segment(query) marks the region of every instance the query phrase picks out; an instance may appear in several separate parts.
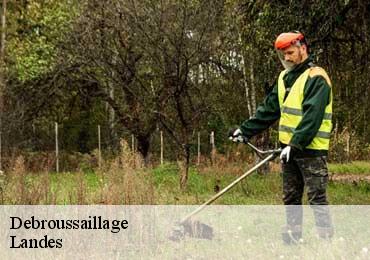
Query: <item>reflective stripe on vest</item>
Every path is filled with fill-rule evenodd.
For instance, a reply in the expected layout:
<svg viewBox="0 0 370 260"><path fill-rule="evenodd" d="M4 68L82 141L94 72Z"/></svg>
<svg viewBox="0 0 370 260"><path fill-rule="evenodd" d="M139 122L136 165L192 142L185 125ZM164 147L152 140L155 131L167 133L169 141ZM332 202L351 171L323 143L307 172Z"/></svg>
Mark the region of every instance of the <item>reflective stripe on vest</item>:
<svg viewBox="0 0 370 260"><path fill-rule="evenodd" d="M308 69L300 75L291 88L290 92L284 102L285 92L285 86L283 78L286 72L284 71L280 73L278 81L278 93L281 116L279 124L279 141L285 144L288 144L293 136L296 128L302 120L303 113L302 106L304 95L304 86L309 76L312 77L318 75L322 76L327 82L331 86L330 80L326 73L322 68L317 67L313 67ZM331 95L330 102L326 107L324 116L320 127L316 135L310 144L305 148L319 150L329 150L330 133L332 128L332 93Z"/></svg>

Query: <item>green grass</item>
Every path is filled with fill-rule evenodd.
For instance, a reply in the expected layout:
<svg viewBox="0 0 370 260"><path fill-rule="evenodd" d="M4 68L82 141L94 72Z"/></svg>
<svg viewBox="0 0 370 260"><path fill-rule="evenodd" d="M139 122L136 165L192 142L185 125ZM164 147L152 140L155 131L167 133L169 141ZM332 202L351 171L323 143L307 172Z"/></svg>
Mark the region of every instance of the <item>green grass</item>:
<svg viewBox="0 0 370 260"><path fill-rule="evenodd" d="M249 167L227 168L221 169L217 167L202 168L198 169L194 167L189 169L188 188L184 191L179 188L179 170L176 164L168 163L150 170L142 169L130 174L125 174L124 170L118 170L114 172L103 173L90 170L76 173L51 173L16 175L8 179L4 191L4 204L119 204L201 204L207 200L242 174ZM282 186L280 174L272 173L265 176L254 174L248 177L213 203L215 204L246 205L277 205L282 204ZM328 187L328 195L330 203L339 205L360 204L370 204L370 183L365 181L349 182L336 182L330 181ZM346 165L329 164L330 172L341 173L367 174L370 164L366 162L357 162Z"/></svg>
<svg viewBox="0 0 370 260"><path fill-rule="evenodd" d="M214 188L217 184L221 189L225 187L239 176L226 171L222 172L216 169L212 172L198 172L195 168L190 169L188 190L184 193L179 189L178 180L177 169L175 165L169 164L156 168L153 172L156 183L156 187L158 192L165 195L157 202L161 204L201 204L215 194ZM281 178L279 174L273 173L266 176L262 176L255 174L248 177L216 201L215 204L252 204L256 205L258 204L271 205L282 204L282 197ZM351 204L370 204L370 183L363 181L357 182L339 183L330 181L328 185L328 197L331 204L341 205L344 204L350 205ZM307 205L306 195L304 200Z"/></svg>
<svg viewBox="0 0 370 260"><path fill-rule="evenodd" d="M330 182L328 188L329 200L331 204L342 205L340 204L351 205L366 205L370 204L370 182L360 181L358 182L351 182L347 183L337 182Z"/></svg>
<svg viewBox="0 0 370 260"><path fill-rule="evenodd" d="M355 161L350 163L340 164L331 163L327 166L329 167L329 172L337 174L361 174L370 175L370 162L362 161Z"/></svg>

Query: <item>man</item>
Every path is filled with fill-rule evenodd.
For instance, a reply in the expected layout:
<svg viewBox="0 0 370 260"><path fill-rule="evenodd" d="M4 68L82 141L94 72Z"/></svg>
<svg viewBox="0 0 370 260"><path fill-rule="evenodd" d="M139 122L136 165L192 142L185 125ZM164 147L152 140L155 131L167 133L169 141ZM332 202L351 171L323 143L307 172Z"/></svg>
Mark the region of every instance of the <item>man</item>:
<svg viewBox="0 0 370 260"><path fill-rule="evenodd" d="M248 139L266 129L279 119L279 138L282 148L280 158L282 162L283 194L284 205L301 205L304 188L306 184L309 204L313 205L316 224L319 236L327 238L333 236L333 231L328 206L314 206L318 205L328 205L326 191L328 180L328 173L326 161L329 147L330 134L332 127L332 97L331 82L325 70L313 64L313 58L308 53L308 46L303 34L297 31L279 34L275 42L275 48L285 70L281 72L271 92L257 110L255 116L245 122L237 129L233 130L230 139L235 142L243 142ZM302 235L302 206L286 206L287 224L282 234L284 242L291 243L299 241Z"/></svg>

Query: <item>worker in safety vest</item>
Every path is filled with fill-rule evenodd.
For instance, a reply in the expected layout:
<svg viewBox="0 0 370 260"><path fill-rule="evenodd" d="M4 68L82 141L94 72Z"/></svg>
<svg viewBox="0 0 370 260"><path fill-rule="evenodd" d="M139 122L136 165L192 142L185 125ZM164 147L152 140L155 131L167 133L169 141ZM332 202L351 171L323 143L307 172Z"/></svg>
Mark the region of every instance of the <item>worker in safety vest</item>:
<svg viewBox="0 0 370 260"><path fill-rule="evenodd" d="M280 60L285 69L280 74L272 90L258 108L254 117L242 123L240 127L232 130L229 138L235 142L243 142L248 139L266 129L279 119L279 139L282 149L280 156L282 162L283 194L284 205L301 205L304 188L306 184L309 205L318 205L314 210L316 224L319 236L327 238L333 236L333 230L328 207L323 205L328 205L326 192L328 180L327 157L332 126L332 105L333 99L331 82L325 70L313 64L313 57L309 55L307 43L304 36L301 32L295 31L280 34L274 44ZM297 206L286 207L287 215L287 225L282 233L284 242L291 243L299 241L302 235L302 206Z"/></svg>

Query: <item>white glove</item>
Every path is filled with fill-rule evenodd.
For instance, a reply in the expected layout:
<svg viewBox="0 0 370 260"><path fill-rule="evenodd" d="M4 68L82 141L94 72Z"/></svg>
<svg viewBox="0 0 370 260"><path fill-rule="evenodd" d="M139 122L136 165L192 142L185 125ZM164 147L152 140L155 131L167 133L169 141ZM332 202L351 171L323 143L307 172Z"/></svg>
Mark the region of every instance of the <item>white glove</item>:
<svg viewBox="0 0 370 260"><path fill-rule="evenodd" d="M280 158L283 163L288 163L291 155L291 146L286 146L282 151L280 155Z"/></svg>
<svg viewBox="0 0 370 260"><path fill-rule="evenodd" d="M245 141L245 137L243 136L242 132L238 127L232 134L232 135L228 138L234 142L241 143L243 143Z"/></svg>

